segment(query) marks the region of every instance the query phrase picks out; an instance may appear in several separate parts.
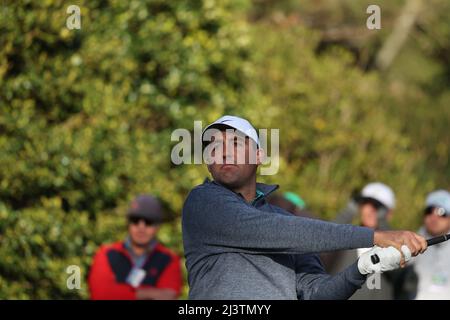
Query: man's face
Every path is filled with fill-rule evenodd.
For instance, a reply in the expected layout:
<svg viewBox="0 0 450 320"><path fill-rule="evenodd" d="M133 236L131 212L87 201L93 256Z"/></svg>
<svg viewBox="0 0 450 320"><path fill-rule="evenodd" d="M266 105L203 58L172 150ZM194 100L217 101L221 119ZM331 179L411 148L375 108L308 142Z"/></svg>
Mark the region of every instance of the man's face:
<svg viewBox="0 0 450 320"><path fill-rule="evenodd" d="M226 130L215 136L212 142L208 147L212 149L211 154L213 163L208 165L208 169L215 181L216 181L232 189L242 187L250 181L256 179L256 172L258 164L260 164L260 152L257 148L255 143L247 137L245 137L232 130Z"/></svg>
<svg viewBox="0 0 450 320"><path fill-rule="evenodd" d="M366 227L370 228L375 229L378 227L378 221L377 210L373 204L369 203L364 203L360 205L360 212L361 224Z"/></svg>
<svg viewBox="0 0 450 320"><path fill-rule="evenodd" d="M450 230L450 216L441 216L437 213L437 209L433 209L431 213L426 214L424 218L424 224L427 231L431 236L437 236L445 234L449 232Z"/></svg>
<svg viewBox="0 0 450 320"><path fill-rule="evenodd" d="M129 218L128 230L130 238L133 244L137 246L147 246L155 237L159 228L155 223L146 219L142 218Z"/></svg>

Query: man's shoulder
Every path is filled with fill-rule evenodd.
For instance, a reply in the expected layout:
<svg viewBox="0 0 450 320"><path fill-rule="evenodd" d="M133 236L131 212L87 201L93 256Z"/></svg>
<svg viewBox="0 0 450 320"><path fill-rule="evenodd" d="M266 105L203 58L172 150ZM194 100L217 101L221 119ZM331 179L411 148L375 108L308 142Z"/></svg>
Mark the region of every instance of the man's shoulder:
<svg viewBox="0 0 450 320"><path fill-rule="evenodd" d="M123 252L127 250L123 247L123 241L116 241L118 242L102 244L97 250L94 257L92 258L96 261L104 261L108 260L111 254L116 253L125 254L127 254Z"/></svg>
<svg viewBox="0 0 450 320"><path fill-rule="evenodd" d="M126 250L125 249L123 244L125 243L122 241L115 241L117 242L103 244L99 247L97 252L100 253L106 253L111 250L120 251Z"/></svg>
<svg viewBox="0 0 450 320"><path fill-rule="evenodd" d="M203 183L192 188L188 194L185 200L185 205L190 202L202 201L210 192L210 190L209 186L205 185L205 183Z"/></svg>
<svg viewBox="0 0 450 320"><path fill-rule="evenodd" d="M268 211L276 213L283 215L290 216L295 216L295 215L289 212L282 208L270 203L267 203L266 205L268 210L264 210L267 211Z"/></svg>
<svg viewBox="0 0 450 320"><path fill-rule="evenodd" d="M186 200L201 200L218 194L222 194L227 192L227 189L208 179L206 179L203 183L196 186L192 188L188 195Z"/></svg>
<svg viewBox="0 0 450 320"><path fill-rule="evenodd" d="M205 180L204 182L200 184L195 186L191 189L190 193L196 192L200 192L204 191L209 190L213 187L212 184L212 182L208 180Z"/></svg>

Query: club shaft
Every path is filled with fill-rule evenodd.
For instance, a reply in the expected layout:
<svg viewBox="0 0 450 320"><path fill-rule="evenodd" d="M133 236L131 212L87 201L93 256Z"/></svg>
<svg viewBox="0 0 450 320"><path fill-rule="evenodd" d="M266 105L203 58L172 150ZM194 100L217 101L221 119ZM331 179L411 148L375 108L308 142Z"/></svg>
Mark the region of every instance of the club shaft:
<svg viewBox="0 0 450 320"><path fill-rule="evenodd" d="M433 238L427 240L427 245L430 246L446 241L450 239L450 234L448 234L446 235L440 236Z"/></svg>

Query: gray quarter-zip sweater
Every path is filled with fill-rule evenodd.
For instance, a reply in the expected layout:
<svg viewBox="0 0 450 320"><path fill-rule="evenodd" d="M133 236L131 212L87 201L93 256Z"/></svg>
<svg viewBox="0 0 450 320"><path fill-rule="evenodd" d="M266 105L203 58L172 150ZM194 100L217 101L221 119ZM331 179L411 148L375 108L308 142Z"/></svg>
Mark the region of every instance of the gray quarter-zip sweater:
<svg viewBox="0 0 450 320"><path fill-rule="evenodd" d="M373 231L369 228L337 224L295 216L278 207L269 204L264 198L279 187L257 183L257 187L261 195L252 203L247 203L242 196L213 181L207 180L190 192L184 204L182 218L183 240L190 290L189 299L348 299L364 282L366 277L359 273L356 262L345 270L334 276L327 275L316 253L326 251L369 247L373 246Z"/></svg>

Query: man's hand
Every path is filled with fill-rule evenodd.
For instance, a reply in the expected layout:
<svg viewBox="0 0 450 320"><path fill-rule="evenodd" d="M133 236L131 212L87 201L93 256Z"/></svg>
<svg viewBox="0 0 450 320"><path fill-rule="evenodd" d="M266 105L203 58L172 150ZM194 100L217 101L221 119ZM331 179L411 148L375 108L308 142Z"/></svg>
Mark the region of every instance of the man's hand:
<svg viewBox="0 0 450 320"><path fill-rule="evenodd" d="M387 248L382 248L375 246L370 250L361 255L358 261L358 271L362 274L380 273L397 269L400 267L402 259L402 253L405 261L409 261L411 257L411 253L406 245L402 245L401 252L395 248L391 246ZM375 264L372 261L371 257L376 254L379 258L379 262Z"/></svg>
<svg viewBox="0 0 450 320"><path fill-rule="evenodd" d="M427 243L425 238L413 232L407 231L375 231L374 236L374 245L384 248L392 246L400 252L403 245L407 246L413 256L417 256L419 253L423 253L427 248ZM404 257L402 252L402 259L400 263L401 266L404 267L405 263Z"/></svg>

